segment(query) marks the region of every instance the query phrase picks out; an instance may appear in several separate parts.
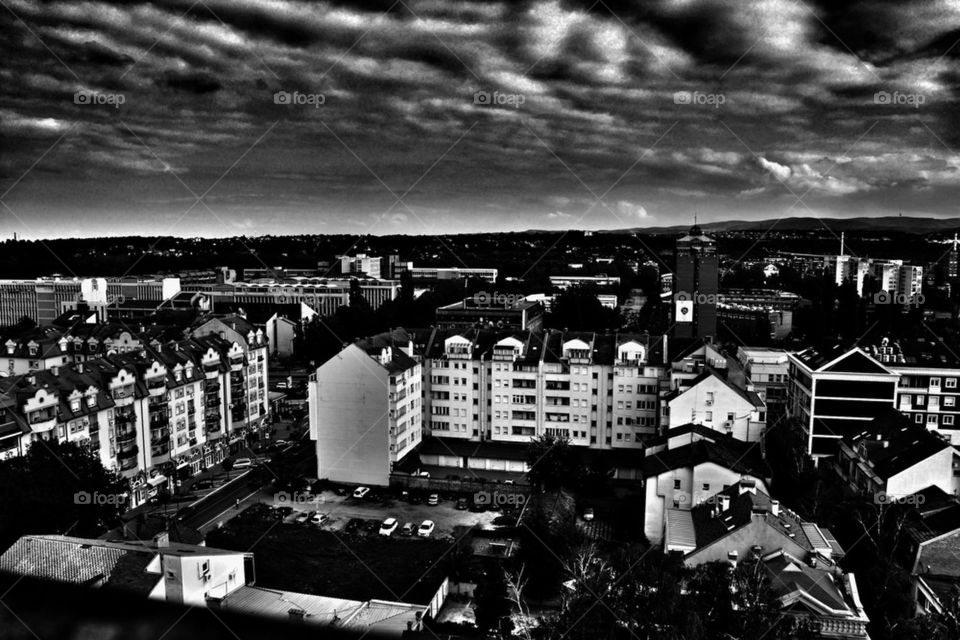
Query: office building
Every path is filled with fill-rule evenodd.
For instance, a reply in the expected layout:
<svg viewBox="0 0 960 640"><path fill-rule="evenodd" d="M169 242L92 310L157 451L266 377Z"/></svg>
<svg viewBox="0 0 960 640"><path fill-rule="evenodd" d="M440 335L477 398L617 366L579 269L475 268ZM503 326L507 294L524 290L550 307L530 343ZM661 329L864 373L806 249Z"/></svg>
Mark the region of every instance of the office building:
<svg viewBox="0 0 960 640"><path fill-rule="evenodd" d="M491 293L486 293L463 299L463 301L436 308L436 325L442 329L494 328L499 330L530 331L538 331L542 329L544 306L541 302L528 300L519 296Z"/></svg>
<svg viewBox="0 0 960 640"><path fill-rule="evenodd" d="M718 291L718 259L714 240L703 233L699 226L694 225L686 235L676 241L676 262L673 282L674 302L673 308L674 336L682 338L711 338L716 336Z"/></svg>

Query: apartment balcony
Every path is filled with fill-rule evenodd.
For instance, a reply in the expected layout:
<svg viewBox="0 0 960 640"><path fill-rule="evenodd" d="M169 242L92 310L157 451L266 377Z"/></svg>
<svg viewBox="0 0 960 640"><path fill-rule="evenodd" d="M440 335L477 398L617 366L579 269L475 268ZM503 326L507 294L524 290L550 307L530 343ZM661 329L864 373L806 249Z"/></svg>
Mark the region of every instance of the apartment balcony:
<svg viewBox="0 0 960 640"><path fill-rule="evenodd" d="M169 426L169 418L164 411L164 413L151 413L149 417L149 423L151 428L160 428Z"/></svg>
<svg viewBox="0 0 960 640"><path fill-rule="evenodd" d="M165 393L166 389L166 383L165 376L158 376L149 379L145 382L150 396L159 396Z"/></svg>
<svg viewBox="0 0 960 640"><path fill-rule="evenodd" d="M136 417L134 413L130 413L116 412L114 415L114 422L118 427L135 425L136 421Z"/></svg>
<svg viewBox="0 0 960 640"><path fill-rule="evenodd" d="M135 429L130 429L128 430L118 430L116 437L117 446L122 450L128 450L132 448L136 448L136 443L137 433Z"/></svg>
<svg viewBox="0 0 960 640"><path fill-rule="evenodd" d="M135 464L139 450L138 446L134 443L128 446L123 447L118 450L116 455L118 460L133 459Z"/></svg>
<svg viewBox="0 0 960 640"><path fill-rule="evenodd" d="M135 454L131 457L121 459L118 454L119 467L121 471L130 471L136 469L138 466L137 456Z"/></svg>
<svg viewBox="0 0 960 640"><path fill-rule="evenodd" d="M158 445L170 441L170 433L169 429L165 428L151 428L151 443L154 445Z"/></svg>
<svg viewBox="0 0 960 640"><path fill-rule="evenodd" d="M204 393L212 393L220 391L221 385L219 379L214 378L206 380L204 387Z"/></svg>
<svg viewBox="0 0 960 640"><path fill-rule="evenodd" d="M170 449L170 444L168 439L167 441L163 443L153 444L151 447L151 457L154 463L158 462L157 458L169 455Z"/></svg>
<svg viewBox="0 0 960 640"><path fill-rule="evenodd" d="M545 400L545 406L570 406L570 398L548 397Z"/></svg>
<svg viewBox="0 0 960 640"><path fill-rule="evenodd" d="M545 390L549 390L570 391L570 383L567 381L557 381L547 380L544 384Z"/></svg>
<svg viewBox="0 0 960 640"><path fill-rule="evenodd" d="M57 419L56 408L52 407L44 410L31 413L28 419L33 433L45 433L53 430L56 425Z"/></svg>
<svg viewBox="0 0 960 640"><path fill-rule="evenodd" d="M512 384L512 388L523 389L532 389L536 388L536 380L514 379Z"/></svg>
<svg viewBox="0 0 960 640"><path fill-rule="evenodd" d="M205 373L219 373L220 369L220 361L212 361L203 364L203 369Z"/></svg>

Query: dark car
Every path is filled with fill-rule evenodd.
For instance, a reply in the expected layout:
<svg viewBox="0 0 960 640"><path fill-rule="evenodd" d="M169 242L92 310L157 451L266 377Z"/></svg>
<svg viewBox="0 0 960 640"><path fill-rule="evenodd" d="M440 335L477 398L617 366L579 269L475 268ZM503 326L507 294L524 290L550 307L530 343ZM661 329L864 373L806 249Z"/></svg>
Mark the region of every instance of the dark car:
<svg viewBox="0 0 960 640"><path fill-rule="evenodd" d="M294 508L287 506L281 506L283 507L278 507L274 510L274 514L275 518L279 520L283 520L294 512Z"/></svg>
<svg viewBox="0 0 960 640"><path fill-rule="evenodd" d="M468 501L464 498L457 499L456 508L458 510L467 510L469 507Z"/></svg>
<svg viewBox="0 0 960 640"><path fill-rule="evenodd" d="M364 525L364 520L359 518L353 518L348 521L346 525L345 530L349 532L356 532L362 529Z"/></svg>
<svg viewBox="0 0 960 640"><path fill-rule="evenodd" d="M189 506L184 508L177 512L177 520L180 521L186 520L194 515L195 511L196 510L192 507Z"/></svg>

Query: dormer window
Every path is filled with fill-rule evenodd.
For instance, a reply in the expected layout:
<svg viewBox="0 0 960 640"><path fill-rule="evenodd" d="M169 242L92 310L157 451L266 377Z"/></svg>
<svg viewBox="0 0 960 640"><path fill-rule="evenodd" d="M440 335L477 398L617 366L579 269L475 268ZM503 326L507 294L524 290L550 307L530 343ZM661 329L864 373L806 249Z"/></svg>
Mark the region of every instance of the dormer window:
<svg viewBox="0 0 960 640"><path fill-rule="evenodd" d="M36 356L38 350L36 345L31 344L30 346L29 344L29 352L30 356Z"/></svg>
<svg viewBox="0 0 960 640"><path fill-rule="evenodd" d="M96 404L96 394L92 394L87 397L87 406L91 408L95 406Z"/></svg>
<svg viewBox="0 0 960 640"><path fill-rule="evenodd" d="M182 371L178 370L174 372L175 380L179 383L182 379L182 375L183 377Z"/></svg>
<svg viewBox="0 0 960 640"><path fill-rule="evenodd" d="M80 399L76 398L71 400L71 411L75 413L79 412L81 407Z"/></svg>

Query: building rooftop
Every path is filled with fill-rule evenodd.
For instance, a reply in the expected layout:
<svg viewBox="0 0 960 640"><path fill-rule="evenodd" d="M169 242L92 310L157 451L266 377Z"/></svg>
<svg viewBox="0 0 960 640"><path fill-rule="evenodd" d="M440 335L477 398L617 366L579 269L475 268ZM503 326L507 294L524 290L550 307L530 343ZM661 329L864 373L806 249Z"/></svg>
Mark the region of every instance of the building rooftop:
<svg viewBox="0 0 960 640"><path fill-rule="evenodd" d="M845 441L860 457L866 461L876 475L885 480L897 475L924 460L950 447L948 442L922 425L918 425L892 407L885 407L882 413L869 422L867 427L857 434L845 437Z"/></svg>

